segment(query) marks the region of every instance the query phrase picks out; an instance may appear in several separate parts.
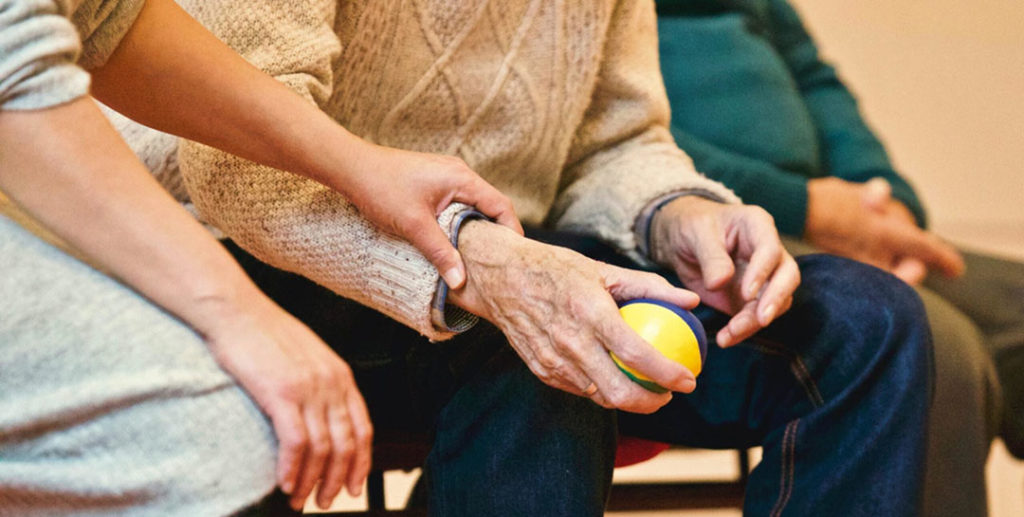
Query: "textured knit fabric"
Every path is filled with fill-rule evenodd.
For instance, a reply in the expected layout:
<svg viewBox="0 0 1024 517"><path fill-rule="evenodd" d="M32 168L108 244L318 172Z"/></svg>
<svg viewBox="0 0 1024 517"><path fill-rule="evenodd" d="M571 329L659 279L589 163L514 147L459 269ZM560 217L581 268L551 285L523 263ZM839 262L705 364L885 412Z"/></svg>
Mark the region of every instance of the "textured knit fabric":
<svg viewBox="0 0 1024 517"><path fill-rule="evenodd" d="M189 0L181 2L199 21L261 69L278 78L355 133L381 145L460 156L484 178L511 197L523 221L598 236L637 257L634 224L647 203L667 193L693 191L724 201L738 201L726 188L697 174L689 158L674 145L668 129L668 105L658 69L655 16L651 2L635 0L556 3L538 0L448 2L342 1L337 0L260 2L244 0ZM430 309L439 275L410 245L374 230L342 196L313 181L255 164L198 144L184 143L180 152L181 167L191 197L203 217L261 259L282 269L298 272L343 295L369 305L437 340L451 336L432 324ZM441 226L447 230L458 205L442 214Z"/></svg>
<svg viewBox="0 0 1024 517"><path fill-rule="evenodd" d="M139 516L226 516L258 501L274 488L275 438L267 421L232 378L219 368L203 342L191 330L127 288L43 242L7 218L0 216L0 367L0 517L135 515Z"/></svg>
<svg viewBox="0 0 1024 517"><path fill-rule="evenodd" d="M659 38L663 72L672 110L672 132L678 144L695 160L698 170L730 186L748 203L760 205L773 215L781 232L795 236L803 235L807 205L807 180L830 175L858 183L881 176L893 186L893 195L912 211L919 225L925 226L925 212L909 183L896 172L883 147L863 119L854 98L836 74L835 69L821 60L816 46L799 17L786 0L658 0Z"/></svg>
<svg viewBox="0 0 1024 517"><path fill-rule="evenodd" d="M42 109L71 101L88 93L89 76L81 67L92 68L103 64L135 20L144 0L0 0L0 110L23 110Z"/></svg>

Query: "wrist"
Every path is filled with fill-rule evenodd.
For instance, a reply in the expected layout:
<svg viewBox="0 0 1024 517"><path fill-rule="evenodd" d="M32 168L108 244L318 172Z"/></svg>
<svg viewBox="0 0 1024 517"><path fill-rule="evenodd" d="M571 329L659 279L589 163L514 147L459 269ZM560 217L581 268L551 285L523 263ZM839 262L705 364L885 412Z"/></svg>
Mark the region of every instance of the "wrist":
<svg viewBox="0 0 1024 517"><path fill-rule="evenodd" d="M504 271L511 267L516 267L516 263L522 255L521 246L532 241L503 226L483 220L478 219L465 222L459 232L457 246L466 269L467 280L461 289L449 291L449 299L456 305L476 315L487 318L486 304L487 292L493 285Z"/></svg>
<svg viewBox="0 0 1024 517"><path fill-rule="evenodd" d="M664 256L663 250L676 248L672 243L675 238L681 234L678 228L679 223L704 211L709 204L717 205L721 203L696 195L684 195L670 201L654 214L651 221L650 240L650 259L658 264L669 265L669 257Z"/></svg>
<svg viewBox="0 0 1024 517"><path fill-rule="evenodd" d="M818 236L828 234L832 225L832 215L839 207L829 205L828 199L832 198L834 202L840 201L831 196L832 191L837 185L832 178L818 178L807 181L807 210L805 219L803 237L811 242L815 242Z"/></svg>
<svg viewBox="0 0 1024 517"><path fill-rule="evenodd" d="M353 134L320 111L316 117L322 120L310 125L299 138L301 144L293 147L297 152L289 158L292 164L297 164L297 172L318 182L350 198L351 187L365 174L372 174L373 163L377 161L377 146Z"/></svg>
<svg viewBox="0 0 1024 517"><path fill-rule="evenodd" d="M187 296L187 309L179 315L197 332L205 338L214 338L224 334L234 328L273 313L277 308L275 304L253 284L240 270L237 275L222 277L203 285Z"/></svg>

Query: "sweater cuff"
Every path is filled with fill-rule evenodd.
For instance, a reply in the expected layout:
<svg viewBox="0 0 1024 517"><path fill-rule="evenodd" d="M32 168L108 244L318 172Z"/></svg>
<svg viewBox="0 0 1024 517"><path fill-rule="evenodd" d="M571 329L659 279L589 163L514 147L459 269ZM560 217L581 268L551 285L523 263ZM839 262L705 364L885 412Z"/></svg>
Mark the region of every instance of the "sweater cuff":
<svg viewBox="0 0 1024 517"><path fill-rule="evenodd" d="M651 227L654 218L661 209L669 203L681 197L693 195L717 202L726 202L719 197L708 191L696 189L687 190L674 192L661 196L650 202L638 216L637 221L634 227L634 234L637 244L637 248L642 257L650 260L650 252L652 247L651 236Z"/></svg>
<svg viewBox="0 0 1024 517"><path fill-rule="evenodd" d="M104 65L116 49L137 18L144 4L144 0L121 0L114 2L92 2L88 4L92 9L80 7L74 12L72 20L82 37L82 53L78 63L85 69L91 69Z"/></svg>
<svg viewBox="0 0 1024 517"><path fill-rule="evenodd" d="M477 316L455 305L449 304L447 298L449 288L443 278L439 278L437 286L431 307L431 321L435 329L445 333L461 333L473 327L479 320ZM478 219L489 220L484 214L474 209L463 209L454 216L449 223L449 237L451 244L457 248L459 232L465 222Z"/></svg>
<svg viewBox="0 0 1024 517"><path fill-rule="evenodd" d="M0 91L0 109L16 111L42 110L51 108L74 101L88 94L91 80L89 74L73 63L61 63L19 81L17 85L6 91Z"/></svg>
<svg viewBox="0 0 1024 517"><path fill-rule="evenodd" d="M0 0L0 108L4 110L33 110L44 109L69 102L87 94L89 86L89 76L75 64L82 46L75 29L66 17L68 5L63 2L28 2L21 0Z"/></svg>

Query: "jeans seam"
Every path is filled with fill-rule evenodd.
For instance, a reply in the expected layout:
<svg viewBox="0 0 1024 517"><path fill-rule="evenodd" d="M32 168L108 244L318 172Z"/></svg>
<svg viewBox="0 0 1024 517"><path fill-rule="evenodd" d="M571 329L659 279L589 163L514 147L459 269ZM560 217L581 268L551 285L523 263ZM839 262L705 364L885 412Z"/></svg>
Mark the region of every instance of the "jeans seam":
<svg viewBox="0 0 1024 517"><path fill-rule="evenodd" d="M814 380L805 364L799 354L788 350L772 342L766 342L770 344L760 343L748 345L757 350L769 354L776 355L787 358L790 364L790 369L794 376L801 385L811 402L817 408L824 406L824 400ZM754 338L757 342L766 340Z"/></svg>
<svg viewBox="0 0 1024 517"><path fill-rule="evenodd" d="M795 457L796 437L800 421L799 418L790 422L787 426L784 434L782 446L782 467L780 477L780 492L779 497L771 513L771 517L779 517L782 513L791 497L794 485L795 469Z"/></svg>

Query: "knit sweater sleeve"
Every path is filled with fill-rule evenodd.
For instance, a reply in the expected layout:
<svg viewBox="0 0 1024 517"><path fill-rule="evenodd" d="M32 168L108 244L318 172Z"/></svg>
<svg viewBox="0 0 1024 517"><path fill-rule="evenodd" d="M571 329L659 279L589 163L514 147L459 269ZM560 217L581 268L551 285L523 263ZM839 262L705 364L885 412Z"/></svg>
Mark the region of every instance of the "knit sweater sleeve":
<svg viewBox="0 0 1024 517"><path fill-rule="evenodd" d="M787 0L771 0L770 13L775 46L781 54L797 83L804 101L817 127L827 171L829 175L856 182L862 182L881 176L891 184L893 196L908 207L921 227L926 226L926 215L923 206L908 181L896 172L882 144L866 123L858 108L857 101L832 67L821 59L816 45L797 13Z"/></svg>
<svg viewBox="0 0 1024 517"><path fill-rule="evenodd" d="M668 129L669 109L658 61L655 18L653 2L641 0L624 0L617 3L609 28L596 86L586 113L576 132L560 192L548 220L558 228L594 235L614 245L635 259L644 260L635 230L640 215L649 204L672 193L694 193L723 202L736 203L739 199L724 186L699 174L688 156L676 146Z"/></svg>
<svg viewBox="0 0 1024 517"><path fill-rule="evenodd" d="M0 110L27 110L42 109L68 102L86 94L89 86L89 75L75 64L82 46L74 27L67 17L70 13L70 0L0 0Z"/></svg>
<svg viewBox="0 0 1024 517"><path fill-rule="evenodd" d="M408 243L378 231L340 194L314 181L290 173L257 164L194 142L182 141L178 161L191 199L205 221L220 229L253 255L276 267L303 275L334 291L380 311L436 341L470 326L472 319L457 318L442 329L432 324L432 303L438 295L439 275L429 262ZM198 20L248 60L322 109L330 95L333 83L332 63L340 51L340 44L333 30L336 0L260 2L245 0L219 0L213 8L204 0L187 0L180 2ZM467 207L454 203L438 219L447 232Z"/></svg>
<svg viewBox="0 0 1024 517"><path fill-rule="evenodd" d="M143 0L86 0L79 3L72 13L71 8L77 3L70 0L0 0L0 108L7 110L30 110L47 108L71 101L87 94L90 82L88 74L81 68L90 69L103 64L116 48L124 35L133 24L143 4Z"/></svg>

